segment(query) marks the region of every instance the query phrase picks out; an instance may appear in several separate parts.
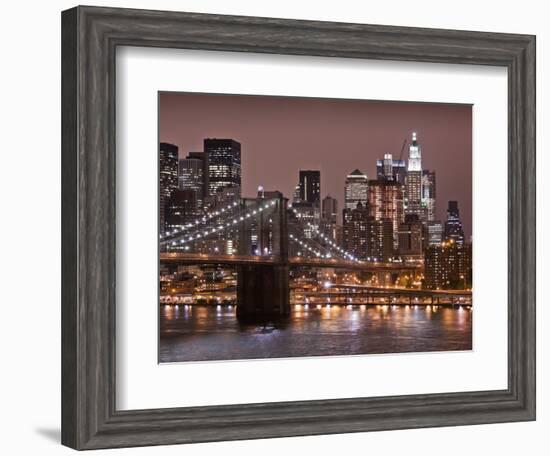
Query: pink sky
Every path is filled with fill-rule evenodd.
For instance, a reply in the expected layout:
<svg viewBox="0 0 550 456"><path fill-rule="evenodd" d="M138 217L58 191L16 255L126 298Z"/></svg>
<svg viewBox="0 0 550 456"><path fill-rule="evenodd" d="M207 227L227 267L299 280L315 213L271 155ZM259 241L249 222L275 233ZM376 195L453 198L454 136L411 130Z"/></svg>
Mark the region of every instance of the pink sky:
<svg viewBox="0 0 550 456"><path fill-rule="evenodd" d="M472 122L471 105L431 103L411 103L353 100L184 93L159 93L159 140L177 145L181 159L190 151L202 151L204 138L231 138L240 142L242 147L242 178L243 196L255 196L258 185L263 185L266 190L280 190L290 199L297 183L299 169L317 169L321 171L321 192L323 197L329 194L338 199L339 211L343 208L344 182L347 174L358 168L370 178L376 178L376 159L382 158L385 153L391 153L398 159L404 138L409 142L412 131L416 131L422 148L422 168L435 170L437 182L437 217L444 222L448 200L458 200L461 217L467 238L471 235L472 211ZM407 159L407 147L402 158Z"/></svg>

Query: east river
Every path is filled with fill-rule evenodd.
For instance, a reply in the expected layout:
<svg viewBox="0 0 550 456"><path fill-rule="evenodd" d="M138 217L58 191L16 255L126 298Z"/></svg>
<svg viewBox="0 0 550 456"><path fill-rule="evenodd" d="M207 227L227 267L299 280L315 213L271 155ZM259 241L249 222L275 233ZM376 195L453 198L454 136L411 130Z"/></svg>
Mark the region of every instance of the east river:
<svg viewBox="0 0 550 456"><path fill-rule="evenodd" d="M159 359L161 363L171 362L318 356L468 350L472 349L472 310L465 307L457 308L425 306L334 306L318 308L314 306L293 306L290 317L284 323L263 325L240 324L236 318L234 306L177 306L161 305L160 310L160 340Z"/></svg>

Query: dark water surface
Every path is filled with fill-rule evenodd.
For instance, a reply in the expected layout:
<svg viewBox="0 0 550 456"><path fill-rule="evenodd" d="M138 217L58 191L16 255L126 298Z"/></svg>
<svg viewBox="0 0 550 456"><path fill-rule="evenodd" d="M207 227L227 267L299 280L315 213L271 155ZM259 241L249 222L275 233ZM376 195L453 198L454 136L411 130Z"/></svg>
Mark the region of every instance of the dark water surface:
<svg viewBox="0 0 550 456"><path fill-rule="evenodd" d="M274 325L240 325L235 316L235 307L195 306L160 306L160 362L169 362L318 356L437 351L470 350L472 346L472 311L465 308L454 309L440 307L436 309L421 306L401 307L382 306L376 307L355 306L351 308L336 306L318 308L301 306L294 307L290 317L285 323Z"/></svg>

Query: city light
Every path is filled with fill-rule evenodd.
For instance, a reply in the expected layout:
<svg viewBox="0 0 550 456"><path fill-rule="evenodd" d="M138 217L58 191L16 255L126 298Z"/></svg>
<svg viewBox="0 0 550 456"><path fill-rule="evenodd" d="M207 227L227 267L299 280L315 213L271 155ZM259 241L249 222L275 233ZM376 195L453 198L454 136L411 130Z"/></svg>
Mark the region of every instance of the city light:
<svg viewBox="0 0 550 456"><path fill-rule="evenodd" d="M354 322L372 318L371 324L388 323L391 318L407 317L405 325L394 325L400 329L412 321L445 321L451 312L462 313L462 322L472 307L471 280L471 243L465 241L456 201L449 201L446 221L435 220L435 171L423 169L421 148L418 143L410 146L408 167L405 160L396 160L387 152L377 165L375 177L356 170L348 173L345 181L324 183L318 170L299 170L299 183L292 198L276 188L268 190L259 184L257 194L242 196L241 191L249 191L251 182L240 182L241 162L234 175L220 176L213 174L215 185L203 175L200 188L178 207L166 203L160 238L160 303L173 320L188 317L191 313L174 316L179 304L184 309L197 309L194 315L204 322L203 316L216 310L236 308L233 318L238 318L247 307L259 313L280 308L285 319L296 310L311 309L308 316L301 312L300 319L322 314L323 319L335 321L347 318ZM321 181L324 189L344 188L344 203L321 191ZM217 324L233 313L225 312L215 319ZM216 173L224 173L223 165L217 164ZM322 178L333 181L332 173ZM347 312L343 309L358 310L362 312ZM438 202L438 214L443 211Z"/></svg>

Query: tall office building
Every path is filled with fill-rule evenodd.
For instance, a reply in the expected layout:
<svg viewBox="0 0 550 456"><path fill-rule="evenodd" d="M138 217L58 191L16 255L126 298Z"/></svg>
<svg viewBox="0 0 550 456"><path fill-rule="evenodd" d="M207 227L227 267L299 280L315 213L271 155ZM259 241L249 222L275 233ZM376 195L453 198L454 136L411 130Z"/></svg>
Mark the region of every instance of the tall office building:
<svg viewBox="0 0 550 456"><path fill-rule="evenodd" d="M458 244L464 244L464 233L462 224L459 216L458 201L448 201L447 220L444 229L444 241L451 241Z"/></svg>
<svg viewBox="0 0 550 456"><path fill-rule="evenodd" d="M362 203L362 206L366 206L368 202L368 179L366 174L363 174L360 170L356 169L346 177L345 184L345 198L344 209L355 209L358 203Z"/></svg>
<svg viewBox="0 0 550 456"><path fill-rule="evenodd" d="M206 198L209 194L209 174L208 159L208 155L205 151L189 152L187 159L188 158L193 159L197 159L202 160L203 164L203 197Z"/></svg>
<svg viewBox="0 0 550 456"><path fill-rule="evenodd" d="M407 198L406 205L406 213L417 214L422 220L422 172L421 151L421 147L417 141L417 136L416 132L413 132L412 137L412 141L409 147L409 154L407 172L405 186L406 184L406 194Z"/></svg>
<svg viewBox="0 0 550 456"><path fill-rule="evenodd" d="M405 259L412 259L416 257L421 257L423 250L423 225L419 218L416 214L406 214L404 223L400 223L398 234L398 253Z"/></svg>
<svg viewBox="0 0 550 456"><path fill-rule="evenodd" d="M367 251L367 261L382 261L387 262L392 258L394 249L394 242L393 244L394 234L392 221L388 219L376 220L372 216L368 216L366 227Z"/></svg>
<svg viewBox="0 0 550 456"><path fill-rule="evenodd" d="M343 228L343 245L345 250L359 259L369 261L387 261L393 256L393 230L392 221L388 219L375 219L375 217L369 215L369 209L358 202L356 209L343 209L346 215Z"/></svg>
<svg viewBox="0 0 550 456"><path fill-rule="evenodd" d="M161 233L165 231L165 207L168 199L174 190L178 189L178 147L175 145L161 142L159 148L159 225Z"/></svg>
<svg viewBox="0 0 550 456"><path fill-rule="evenodd" d="M209 138L204 140L204 151L208 165L208 196L215 196L218 191L227 187L238 187L240 192L241 182L241 144L233 139L215 139Z"/></svg>
<svg viewBox="0 0 550 456"><path fill-rule="evenodd" d="M203 205L205 193L205 154L200 152L191 152L185 159L179 160L179 190L191 189L196 192L197 209L201 209Z"/></svg>
<svg viewBox="0 0 550 456"><path fill-rule="evenodd" d="M403 191L403 186L394 181L377 180L373 181L369 181L368 194L368 201L369 213L376 220L389 219L392 223L392 228L394 235L394 248L397 248L397 234L399 226L404 220Z"/></svg>
<svg viewBox="0 0 550 456"><path fill-rule="evenodd" d="M329 195L328 195L322 200L321 217L321 231L331 238L334 242L337 237L337 227L338 209L337 200Z"/></svg>
<svg viewBox="0 0 550 456"><path fill-rule="evenodd" d="M300 198L301 202L313 203L320 204L321 183L320 185L321 178L320 175L320 171L316 170L299 170L299 180Z"/></svg>
<svg viewBox="0 0 550 456"><path fill-rule="evenodd" d="M422 186L421 203L423 210L423 214L426 222L435 220L436 214L436 176L435 171L423 170L422 173Z"/></svg>
<svg viewBox="0 0 550 456"><path fill-rule="evenodd" d="M343 248L349 253L359 259L367 259L367 230L368 208L359 201L354 209L346 208L343 210L344 214L343 233Z"/></svg>
<svg viewBox="0 0 550 456"><path fill-rule="evenodd" d="M184 228L185 225L195 219L197 215L197 202L195 190L188 188L181 190L175 189L168 198L165 207L165 225L167 230L180 229Z"/></svg>
<svg viewBox="0 0 550 456"><path fill-rule="evenodd" d="M377 174L377 180L392 180L397 182L401 184L405 184L406 171L406 167L405 160L397 160L393 159L392 154L384 154L384 158L381 160L377 160L376 164Z"/></svg>
<svg viewBox="0 0 550 456"><path fill-rule="evenodd" d="M422 171L422 160L421 162L422 154L421 147L417 140L417 133L413 131L412 136L412 141L409 147L408 165L407 170L408 172L413 171Z"/></svg>
<svg viewBox="0 0 550 456"><path fill-rule="evenodd" d="M430 246L436 246L440 245L443 241L443 224L439 221L428 221L426 225L427 233L426 245Z"/></svg>
<svg viewBox="0 0 550 456"><path fill-rule="evenodd" d="M322 210L321 214L322 219L333 224L337 224L337 200L329 195L327 195L322 201Z"/></svg>

